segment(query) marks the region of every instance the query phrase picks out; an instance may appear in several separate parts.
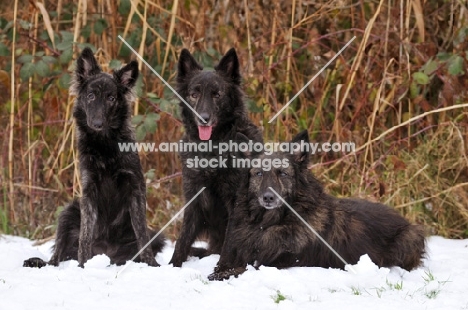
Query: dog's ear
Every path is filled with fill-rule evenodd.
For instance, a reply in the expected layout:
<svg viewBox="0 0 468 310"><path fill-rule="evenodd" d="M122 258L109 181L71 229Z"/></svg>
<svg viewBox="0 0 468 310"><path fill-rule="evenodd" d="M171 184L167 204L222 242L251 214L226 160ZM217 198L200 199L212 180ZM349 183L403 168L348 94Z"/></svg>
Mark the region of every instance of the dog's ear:
<svg viewBox="0 0 468 310"><path fill-rule="evenodd" d="M236 132L235 135L234 140L237 144L238 145L242 143L248 144L249 142L249 138L245 135L239 132ZM243 151L239 151L239 154L243 156L245 157L243 158L247 158L251 157L252 153L248 148L247 150Z"/></svg>
<svg viewBox="0 0 468 310"><path fill-rule="evenodd" d="M134 87L138 77L139 73L138 65L137 61L131 61L130 63L118 70L114 71L113 75L114 75L115 80L120 84L124 86L129 89L131 89Z"/></svg>
<svg viewBox="0 0 468 310"><path fill-rule="evenodd" d="M194 71L199 71L203 69L203 67L197 63L197 62L187 49L183 49L180 55L178 63L178 67L177 80L178 82L182 83L187 75Z"/></svg>
<svg viewBox="0 0 468 310"><path fill-rule="evenodd" d="M81 86L85 80L91 76L98 74L102 71L94 56L93 52L90 48L86 47L82 52L77 60L76 71L75 69L76 82Z"/></svg>
<svg viewBox="0 0 468 310"><path fill-rule="evenodd" d="M240 67L238 58L235 49L231 48L223 57L215 68L216 71L231 79L235 84L240 85L241 81L241 77L240 73L239 68Z"/></svg>
<svg viewBox="0 0 468 310"><path fill-rule="evenodd" d="M310 150L308 130L304 130L295 136L291 141L291 142L290 146L293 151L293 160L297 163L304 164L302 163L308 164Z"/></svg>

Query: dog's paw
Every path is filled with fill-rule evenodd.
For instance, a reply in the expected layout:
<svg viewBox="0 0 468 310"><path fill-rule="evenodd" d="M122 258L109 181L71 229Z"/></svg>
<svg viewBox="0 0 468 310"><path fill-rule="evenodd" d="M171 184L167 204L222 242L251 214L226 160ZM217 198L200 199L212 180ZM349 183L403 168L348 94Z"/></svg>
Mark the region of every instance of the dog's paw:
<svg viewBox="0 0 468 310"><path fill-rule="evenodd" d="M214 272L208 276L208 280L213 281L221 281L229 279L232 276L236 277L236 278L246 270L244 267L235 267L237 268L232 268L222 271L221 271L217 268L215 268L215 272Z"/></svg>
<svg viewBox="0 0 468 310"><path fill-rule="evenodd" d="M171 264L174 266L172 267L181 267L183 262L181 260L177 259L170 259L172 260L168 263Z"/></svg>
<svg viewBox="0 0 468 310"><path fill-rule="evenodd" d="M34 257L23 261L23 267L36 268L41 268L47 265L47 263L40 258L36 257Z"/></svg>
<svg viewBox="0 0 468 310"><path fill-rule="evenodd" d="M153 258L146 262L149 266L154 267L158 267L161 265L159 264L158 264L156 260Z"/></svg>

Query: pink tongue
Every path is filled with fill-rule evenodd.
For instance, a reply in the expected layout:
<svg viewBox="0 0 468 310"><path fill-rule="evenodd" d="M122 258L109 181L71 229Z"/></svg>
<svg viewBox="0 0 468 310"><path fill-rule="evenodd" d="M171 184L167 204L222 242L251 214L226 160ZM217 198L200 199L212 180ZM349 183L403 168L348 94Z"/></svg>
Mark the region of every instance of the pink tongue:
<svg viewBox="0 0 468 310"><path fill-rule="evenodd" d="M211 136L212 130L212 126L198 126L199 136L200 140L209 140Z"/></svg>

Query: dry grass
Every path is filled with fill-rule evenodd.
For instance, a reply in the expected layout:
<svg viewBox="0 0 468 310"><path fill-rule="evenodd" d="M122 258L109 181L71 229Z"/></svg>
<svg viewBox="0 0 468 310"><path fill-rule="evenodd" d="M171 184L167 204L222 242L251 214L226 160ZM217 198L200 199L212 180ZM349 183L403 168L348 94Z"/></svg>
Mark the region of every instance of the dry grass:
<svg viewBox="0 0 468 310"><path fill-rule="evenodd" d="M351 155L323 153L314 156L311 170L323 180L330 192L342 196L354 195L385 202L395 207L414 222L424 223L429 232L449 237L468 237L467 152L468 128L467 83L468 12L462 1L380 0L361 1L335 0L278 2L272 1L189 1L167 0L44 1L42 5L33 1L16 0L17 12L7 3L0 3L0 118L1 147L5 150L0 158L0 231L37 238L49 236L54 232L57 210L80 191L71 115L72 101L63 82L67 82L74 58L84 43L94 46L99 60L105 70L131 59L131 55L116 37L120 34L169 82L173 84L178 53L184 47L189 48L207 68L232 46L237 49L241 62L248 108L255 123L263 127L265 139L286 140L302 129L308 128L313 140L318 142L353 141L359 149ZM181 192L180 164L176 154L140 154L148 180L149 223L153 226L163 226L183 204ZM159 114L156 129L143 131L144 141L179 141L182 131L173 95L145 66L140 64L143 77L139 86L139 98L134 107L135 115ZM271 124L266 123L353 36L358 38ZM35 73L22 80L27 63L32 63ZM74 43L72 55L63 45L68 35ZM179 223L169 228L168 236L176 236ZM43 53L25 61L24 56ZM13 41L13 28L18 39Z"/></svg>

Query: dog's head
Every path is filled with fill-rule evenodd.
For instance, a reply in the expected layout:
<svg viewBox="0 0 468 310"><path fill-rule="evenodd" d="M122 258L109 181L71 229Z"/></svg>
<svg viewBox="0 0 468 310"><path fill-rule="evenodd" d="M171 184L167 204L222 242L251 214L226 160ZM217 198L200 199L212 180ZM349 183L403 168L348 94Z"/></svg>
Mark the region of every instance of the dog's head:
<svg viewBox="0 0 468 310"><path fill-rule="evenodd" d="M288 151L276 151L269 155L261 155L259 158L258 167L250 169L249 182L249 194L253 199L257 199L259 205L268 210L280 207L286 202L291 203L295 198L298 188L302 183L307 182L307 175L309 172L307 166L309 159L309 149L304 147L297 147L301 145L309 144L309 140L307 131L303 131L293 138L289 144Z"/></svg>
<svg viewBox="0 0 468 310"><path fill-rule="evenodd" d="M235 114L243 111L242 100L237 98L242 97L239 87L241 80L238 57L234 48L232 48L223 56L218 65L214 67L214 70L204 70L187 49L183 49L179 57L177 80L179 93L186 101L191 106L186 108L185 103L181 103L183 116L193 120L198 128L199 140L210 140L213 130L222 122L232 118Z"/></svg>
<svg viewBox="0 0 468 310"><path fill-rule="evenodd" d="M103 72L92 52L90 48L85 48L77 60L74 79L70 88L70 93L76 96L75 110L74 114L78 121L86 121L83 125L95 132L107 131L109 129L116 129L123 125L129 119L130 104L134 97L132 90L135 84L139 74L137 61L133 61L122 68L114 71L112 75Z"/></svg>

